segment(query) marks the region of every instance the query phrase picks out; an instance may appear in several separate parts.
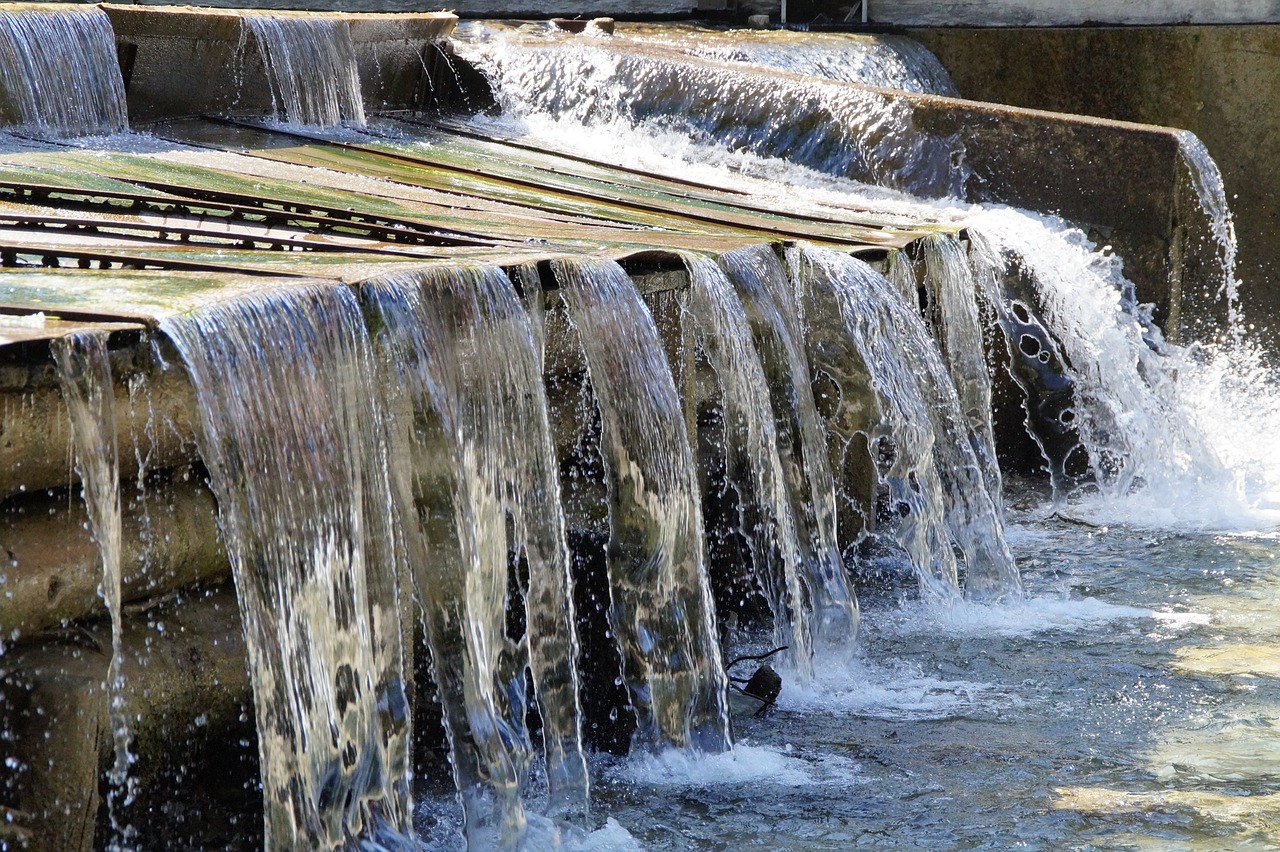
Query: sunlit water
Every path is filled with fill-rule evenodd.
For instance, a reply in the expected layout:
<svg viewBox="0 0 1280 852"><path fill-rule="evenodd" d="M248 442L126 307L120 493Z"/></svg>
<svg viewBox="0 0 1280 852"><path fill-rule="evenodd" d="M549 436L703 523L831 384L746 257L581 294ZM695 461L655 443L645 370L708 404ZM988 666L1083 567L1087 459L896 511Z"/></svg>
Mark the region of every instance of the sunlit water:
<svg viewBox="0 0 1280 852"><path fill-rule="evenodd" d="M736 719L737 744L732 754L695 758L675 753L594 760L596 834L569 839L568 848L730 849L959 848L1130 848L1175 849L1272 848L1280 841L1280 736L1276 723L1280 689L1280 534L1171 533L1122 527L1094 528L1063 519L1022 517L1009 531L1029 595L1024 604L933 609L892 594L864 594L861 653L847 663L819 666L820 679L801 690L788 681L777 707L760 717ZM451 821L451 795L422 802L419 821L444 828Z"/></svg>

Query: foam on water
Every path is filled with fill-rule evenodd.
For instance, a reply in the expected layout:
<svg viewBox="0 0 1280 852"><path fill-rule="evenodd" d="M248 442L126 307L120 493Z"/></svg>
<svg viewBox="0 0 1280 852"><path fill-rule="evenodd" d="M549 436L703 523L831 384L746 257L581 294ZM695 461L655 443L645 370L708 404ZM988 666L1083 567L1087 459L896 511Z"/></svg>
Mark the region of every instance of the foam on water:
<svg viewBox="0 0 1280 852"><path fill-rule="evenodd" d="M1123 620L1152 619L1171 626L1178 626L1209 623L1209 616L1199 613L1167 611L1109 603L1094 597L1075 597L1044 595L999 605L958 601L944 607L911 603L881 616L874 628L879 633L904 636L926 633L930 635L1032 637L1049 632L1076 632Z"/></svg>
<svg viewBox="0 0 1280 852"><path fill-rule="evenodd" d="M801 713L848 714L860 717L909 721L945 720L989 713L1019 704L1021 699L997 684L975 681L945 679L929 675L915 663L899 660L876 662L864 660L822 660L818 666L818 675L809 685L786 679L777 703L780 710Z"/></svg>
<svg viewBox="0 0 1280 852"><path fill-rule="evenodd" d="M655 787L687 787L694 788L768 785L782 787L800 787L835 782L848 783L857 779L848 763L836 761L824 764L793 754L792 746L772 747L739 743L730 751L715 755L699 754L673 750L635 756L620 762L610 774L613 778L630 784Z"/></svg>

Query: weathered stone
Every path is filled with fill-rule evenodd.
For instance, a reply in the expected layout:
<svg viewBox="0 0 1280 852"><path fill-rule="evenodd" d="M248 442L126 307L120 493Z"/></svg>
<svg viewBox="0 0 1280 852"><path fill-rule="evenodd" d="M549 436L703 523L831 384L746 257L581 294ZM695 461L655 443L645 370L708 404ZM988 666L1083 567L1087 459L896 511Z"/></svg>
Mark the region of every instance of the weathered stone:
<svg viewBox="0 0 1280 852"><path fill-rule="evenodd" d="M52 634L41 641L7 649L0 678L1 713L7 753L0 798L32 840L29 849L55 852L95 849L94 834L100 805L99 786L113 753L106 681L110 652L110 626L103 621L85 628ZM238 728L246 707L251 701L245 649L240 637L240 617L232 593L225 591L191 596L187 600L128 619L124 635L124 700L134 738L133 750L139 755L187 754L192 733L197 729L215 732ZM155 780L134 773L144 794Z"/></svg>

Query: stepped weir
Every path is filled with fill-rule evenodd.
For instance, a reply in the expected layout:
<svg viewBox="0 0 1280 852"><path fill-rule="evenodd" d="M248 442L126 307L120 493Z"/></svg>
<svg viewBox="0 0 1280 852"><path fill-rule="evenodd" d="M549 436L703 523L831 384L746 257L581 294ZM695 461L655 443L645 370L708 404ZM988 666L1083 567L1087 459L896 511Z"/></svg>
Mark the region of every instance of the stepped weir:
<svg viewBox="0 0 1280 852"><path fill-rule="evenodd" d="M1189 133L959 100L937 61L905 39L858 43L860 75L845 76L854 47L822 37L785 51L751 33L458 24L453 15L272 12L113 5L11 4L0 16L0 484L0 730L5 848L527 848L637 842L614 818L628 807L616 776L598 792L602 761L734 761L776 699L743 688L741 659L769 659L790 687L814 695L859 659L860 595L917 599L936 612L1026 607L1025 560L1008 534L1006 476L1032 476L1058 511L1084 498L1221 487L1256 507L1278 486L1264 464L1245 476L1179 402L1186 343L1239 334L1229 214L1211 161Z"/></svg>

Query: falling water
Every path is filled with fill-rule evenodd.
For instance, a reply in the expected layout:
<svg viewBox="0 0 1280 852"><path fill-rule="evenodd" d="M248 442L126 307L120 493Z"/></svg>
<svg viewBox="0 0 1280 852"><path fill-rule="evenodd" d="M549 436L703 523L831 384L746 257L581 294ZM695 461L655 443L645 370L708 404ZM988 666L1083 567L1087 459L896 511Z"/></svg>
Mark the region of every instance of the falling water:
<svg viewBox="0 0 1280 852"><path fill-rule="evenodd" d="M396 594L396 556L382 417L373 397L374 370L367 336L355 298L343 287L314 286L256 294L164 320L161 327L180 352L196 388L201 424L199 444L215 495L240 602L254 690L268 848L335 848L355 843L405 846L411 836L408 800L408 720Z"/></svg>
<svg viewBox="0 0 1280 852"><path fill-rule="evenodd" d="M106 14L101 9L71 6L55 9L14 6L0 10L0 109L19 131L43 138L60 138L115 133L127 129L124 87L116 55L114 34Z"/></svg>
<svg viewBox="0 0 1280 852"><path fill-rule="evenodd" d="M1015 278L1026 278L1029 285L1021 299L1009 291L988 293L992 303L1002 303L1022 321L1044 327L1049 337L1020 338L1010 343L1045 363L1070 392L1070 403L1057 417L1078 437L1078 448L1067 451L1084 457L1085 483L1115 497L1145 486L1165 493L1177 483L1182 487L1193 482L1216 489L1225 485L1227 474L1179 397L1177 371L1182 351L1165 343L1146 310L1134 302L1132 284L1124 278L1118 257L1095 253L1080 231L1053 231L1042 219L1004 211L989 211L979 217L972 232L978 280L988 289L1005 280L1012 262Z"/></svg>
<svg viewBox="0 0 1280 852"><path fill-rule="evenodd" d="M121 822L121 811L132 802L135 782L129 775L131 734L123 681L121 565L122 533L119 466L112 373L105 333L81 332L53 340L51 348L57 364L60 383L70 417L77 470L90 523L101 557L103 570L100 591L111 619L112 650L107 675L108 698L114 757L108 776L111 787L107 799L113 849L128 849L135 841L131 828Z"/></svg>
<svg viewBox="0 0 1280 852"><path fill-rule="evenodd" d="M555 259L553 269L583 348L602 423L602 448L609 491L608 569L610 580L609 622L622 653L625 679L638 723L637 740L651 746L666 744L714 752L729 746L725 700L727 684L716 639L711 597L703 564L702 524L691 448L680 401L652 319L627 275L616 263L592 259Z"/></svg>
<svg viewBox="0 0 1280 852"><path fill-rule="evenodd" d="M826 451L803 347L803 336L793 294L780 261L768 246L758 246L726 253L719 259L747 316L748 330L761 361L768 393L761 411L773 417L782 493L794 525L803 581L809 594L814 617L810 626L816 644L823 649L847 648L857 629L857 603L848 587L837 542L835 486Z"/></svg>
<svg viewBox="0 0 1280 852"><path fill-rule="evenodd" d="M259 50L270 81L277 120L298 125L329 127L345 124L361 128L366 124L355 50L347 21L326 17L247 14L242 17Z"/></svg>
<svg viewBox="0 0 1280 852"><path fill-rule="evenodd" d="M800 256L811 360L833 380L839 398L827 427L842 456L869 451L890 500L884 520L892 520L897 537L920 578L925 594L946 601L960 585L952 542L965 557L967 594L982 599L1019 593L1018 573L1004 540L997 502L987 491L983 463L978 460L970 426L945 365L918 312L889 281L862 262L827 250L808 249Z"/></svg>
<svg viewBox="0 0 1280 852"><path fill-rule="evenodd" d="M1202 141L1190 131L1178 130L1177 135L1180 157L1194 188L1199 205L1207 218L1210 235L1215 242L1222 272L1221 281L1216 293L1206 293L1206 302L1220 301L1226 308L1227 328L1238 340L1242 330L1236 274L1237 243L1233 219L1228 203L1221 173Z"/></svg>
<svg viewBox="0 0 1280 852"><path fill-rule="evenodd" d="M874 87L953 97L959 96L950 76L937 58L918 42L902 36L882 35L874 38L780 31L729 30L720 40L700 30L683 43L676 41L676 45L694 54L717 60L762 66L824 79Z"/></svg>
<svg viewBox="0 0 1280 852"><path fill-rule="evenodd" d="M412 463L395 465L400 481L397 487L418 523L409 530L421 534L415 576L426 617L438 686L452 745L455 780L463 802L467 834L473 848L487 844L481 829L497 821L504 848L518 848L524 838L523 796L527 795L531 749L525 723L525 671L530 669L542 721L551 812L560 815L585 813L588 779L581 741L575 661L578 657L565 531L542 377L542 357L527 316L507 276L495 266L466 266L396 275L367 284L364 291L379 320L393 378L388 385L404 389L396 431ZM509 590L509 565L513 558L520 575ZM514 612L522 623L523 636L508 625ZM498 814L491 817L486 801L495 798ZM441 471L440 457L452 459Z"/></svg>
<svg viewBox="0 0 1280 852"><path fill-rule="evenodd" d="M788 646L793 667L806 678L811 677L812 631L808 617L811 606L801 576L803 565L796 525L780 456L781 446L773 420L765 371L752 339L747 317L726 275L712 259L688 254L684 258L690 274L691 317L698 330L697 339L717 377L721 398L727 477L740 501L741 527L749 547L753 572L773 615L775 644ZM737 471L750 471L745 480Z"/></svg>
<svg viewBox="0 0 1280 852"><path fill-rule="evenodd" d="M888 93L837 83L677 61L658 55L624 53L593 44L553 47L518 42L518 37L504 36L458 45L458 52L486 73L505 112L522 120L543 120L592 126L615 124L628 128L645 122L702 143L767 157L776 157L820 171L928 196L959 195L967 173L958 139L951 135L936 135L914 126L912 105Z"/></svg>

